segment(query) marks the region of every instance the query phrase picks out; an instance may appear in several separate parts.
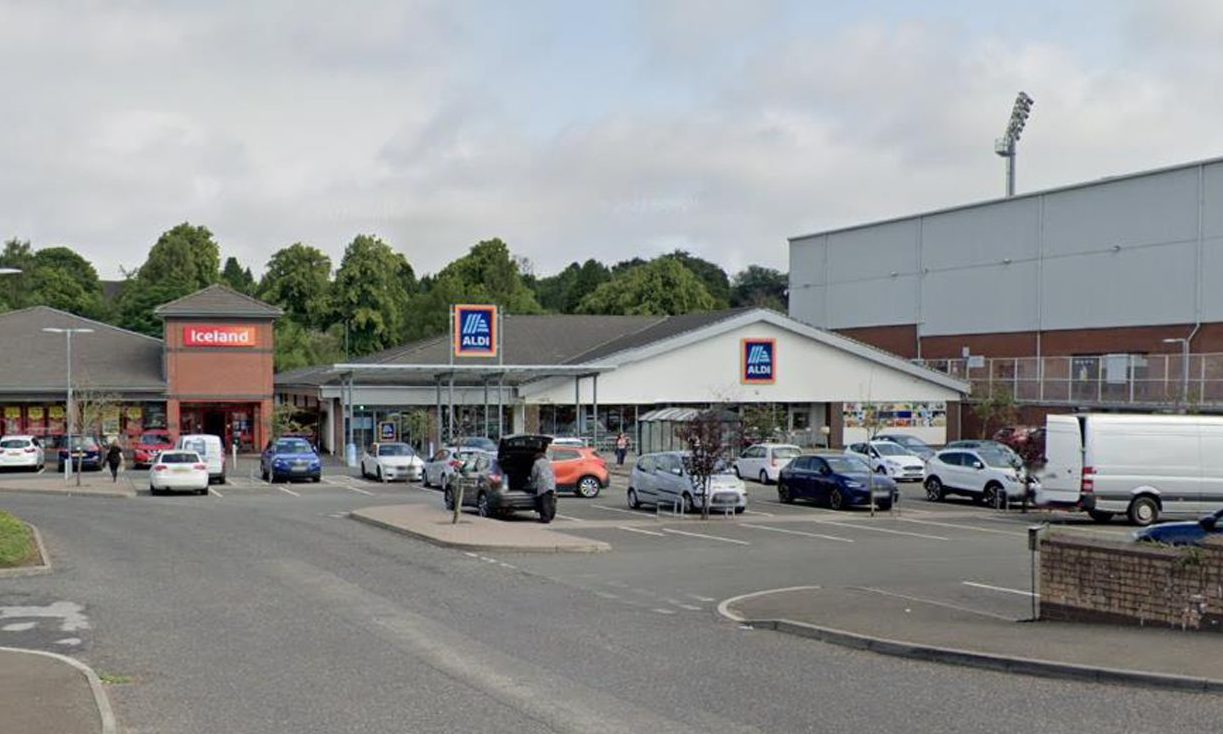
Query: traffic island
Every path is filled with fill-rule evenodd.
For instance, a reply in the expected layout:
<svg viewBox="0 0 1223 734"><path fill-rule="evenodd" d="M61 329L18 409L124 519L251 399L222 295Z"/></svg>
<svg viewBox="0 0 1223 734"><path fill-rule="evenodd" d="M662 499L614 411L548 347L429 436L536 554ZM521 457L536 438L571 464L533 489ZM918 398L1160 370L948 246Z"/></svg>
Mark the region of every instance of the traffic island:
<svg viewBox="0 0 1223 734"><path fill-rule="evenodd" d="M0 511L0 578L37 575L51 571L50 559L37 529L6 512Z"/></svg>
<svg viewBox="0 0 1223 734"><path fill-rule="evenodd" d="M0 720L5 734L44 734L51 731L60 734L112 734L117 731L115 717L98 676L86 665L70 657L39 651L0 647Z"/></svg>
<svg viewBox="0 0 1223 734"><path fill-rule="evenodd" d="M523 518L515 520L497 520L464 513L456 525L452 513L421 504L406 504L374 507L356 510L348 514L351 518L371 525L414 537L440 546L480 552L568 552L587 553L608 551L612 548L608 543L579 537L552 530L546 525Z"/></svg>

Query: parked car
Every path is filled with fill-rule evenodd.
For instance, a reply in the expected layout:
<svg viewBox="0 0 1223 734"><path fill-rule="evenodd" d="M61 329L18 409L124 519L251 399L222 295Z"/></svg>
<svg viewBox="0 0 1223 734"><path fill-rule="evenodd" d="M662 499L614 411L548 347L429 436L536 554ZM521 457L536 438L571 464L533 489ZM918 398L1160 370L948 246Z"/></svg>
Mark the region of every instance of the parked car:
<svg viewBox="0 0 1223 734"><path fill-rule="evenodd" d="M481 517L506 516L517 510L532 510L538 513L538 520L543 523L550 523L556 514L556 495L554 490L539 494L529 481L532 467L537 455L546 451L550 443L550 437L537 435L518 435L501 438L496 454L480 451L472 451L443 491L444 504L448 510L454 510L457 494L461 492L461 505L475 507Z"/></svg>
<svg viewBox="0 0 1223 734"><path fill-rule="evenodd" d="M132 456L133 468L149 467L159 453L166 450L173 449L175 445L169 431L157 429L144 431L138 438L133 449Z"/></svg>
<svg viewBox="0 0 1223 734"><path fill-rule="evenodd" d="M1010 425L1000 429L993 435L992 439L1008 446L1013 450L1029 465L1039 462L1045 456L1046 438L1046 428L1039 426Z"/></svg>
<svg viewBox="0 0 1223 734"><path fill-rule="evenodd" d="M875 472L886 475L896 481L924 481L926 474L926 465L922 459L896 443L889 441L873 441L868 443L855 443L846 448L845 453L855 455L864 459Z"/></svg>
<svg viewBox="0 0 1223 734"><path fill-rule="evenodd" d="M223 484L226 482L226 459L223 444L220 437L212 434L189 434L180 437L175 448L179 450L195 451L207 466L211 482Z"/></svg>
<svg viewBox="0 0 1223 734"><path fill-rule="evenodd" d="M261 476L266 481L274 482L284 480L309 480L316 483L321 481L321 460L314 448L308 441L302 438L281 438L269 442L261 456Z"/></svg>
<svg viewBox="0 0 1223 734"><path fill-rule="evenodd" d="M36 471L43 469L45 464L45 453L37 438L30 435L7 435L0 438L0 468L20 468Z"/></svg>
<svg viewBox="0 0 1223 734"><path fill-rule="evenodd" d="M1015 451L1005 444L991 440L958 440L946 444L942 449L966 449L973 450L980 449L1001 451L1011 457L1012 462L1015 466L1020 467L1024 466L1023 458L1018 455Z"/></svg>
<svg viewBox="0 0 1223 734"><path fill-rule="evenodd" d="M791 503L797 499L807 499L823 504L835 510L858 506L870 506L873 493L876 508L888 511L899 498L897 484L889 477L876 475L859 456L838 453L821 453L798 456L780 471L777 487L779 502Z"/></svg>
<svg viewBox="0 0 1223 734"><path fill-rule="evenodd" d="M498 449L498 443L487 437L465 437L459 443L459 448L464 449L475 449L484 451L495 454Z"/></svg>
<svg viewBox="0 0 1223 734"><path fill-rule="evenodd" d="M438 451L423 464L422 471L422 484L427 487L445 487L458 468L471 456L475 449L462 449L455 447L444 447Z"/></svg>
<svg viewBox="0 0 1223 734"><path fill-rule="evenodd" d="M643 505L654 505L668 508L677 507L686 513L703 507L704 494L701 488L694 486L692 479L688 452L675 451L645 454L639 457L631 473L627 496L628 506L635 509ZM730 466L710 477L710 511L717 512L732 509L736 513L745 512L747 505L747 494L743 481L732 473Z"/></svg>
<svg viewBox="0 0 1223 734"><path fill-rule="evenodd" d="M795 457L801 455L801 449L797 446L789 444L761 443L750 446L733 462L732 467L736 477L757 479L762 484L769 484L777 481L780 471Z"/></svg>
<svg viewBox="0 0 1223 734"><path fill-rule="evenodd" d="M573 490L578 496L588 499L596 498L601 490L607 487L609 482L609 474L605 460L601 457L595 449L564 446L550 446L547 453L555 473L558 490Z"/></svg>
<svg viewBox="0 0 1223 734"><path fill-rule="evenodd" d="M876 441L889 441L898 444L913 454L918 456L925 461L930 459L936 453L934 448L928 444L914 436L908 434L898 433L877 434L874 439Z"/></svg>
<svg viewBox="0 0 1223 734"><path fill-rule="evenodd" d="M210 481L208 466L197 452L171 449L162 452L153 458L149 473L150 494L156 495L171 491L189 491L203 495L208 494Z"/></svg>
<svg viewBox="0 0 1223 734"><path fill-rule="evenodd" d="M585 439L573 436L556 436L552 438L551 446L556 447L563 446L579 448L586 447L587 443Z"/></svg>
<svg viewBox="0 0 1223 734"><path fill-rule="evenodd" d="M72 466L84 470L101 470L103 454L99 440L93 436L72 435L71 439L72 457ZM65 441L57 451L58 457L58 471L63 472L68 460L69 451Z"/></svg>
<svg viewBox="0 0 1223 734"><path fill-rule="evenodd" d="M1133 534L1135 541L1181 546L1200 545L1209 536L1223 536L1223 510L1218 510L1195 521L1173 522L1154 525L1136 530Z"/></svg>
<svg viewBox="0 0 1223 734"><path fill-rule="evenodd" d="M978 449L946 449L937 453L927 464L928 475L924 483L928 501L941 501L948 495L966 496L991 506L1004 506L1015 499L1021 499L1027 490L1025 469L1015 466L1010 455L996 450L982 448Z"/></svg>
<svg viewBox="0 0 1223 734"><path fill-rule="evenodd" d="M406 481L418 481L422 478L424 462L410 445L399 442L373 443L365 449L360 461L361 476L365 478L374 478L380 481L392 481L402 479Z"/></svg>

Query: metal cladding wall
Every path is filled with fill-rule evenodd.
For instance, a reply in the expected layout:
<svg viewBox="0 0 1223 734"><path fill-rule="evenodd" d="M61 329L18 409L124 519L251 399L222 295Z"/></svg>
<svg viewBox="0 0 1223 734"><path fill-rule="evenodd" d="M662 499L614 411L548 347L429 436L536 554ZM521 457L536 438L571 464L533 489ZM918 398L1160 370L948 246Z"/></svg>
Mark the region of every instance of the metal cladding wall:
<svg viewBox="0 0 1223 734"><path fill-rule="evenodd" d="M1223 273L1223 160L1214 160L841 230L794 238L790 242L790 316L832 330L920 323L921 336L1019 332L1223 321L1223 288L1212 287Z"/></svg>

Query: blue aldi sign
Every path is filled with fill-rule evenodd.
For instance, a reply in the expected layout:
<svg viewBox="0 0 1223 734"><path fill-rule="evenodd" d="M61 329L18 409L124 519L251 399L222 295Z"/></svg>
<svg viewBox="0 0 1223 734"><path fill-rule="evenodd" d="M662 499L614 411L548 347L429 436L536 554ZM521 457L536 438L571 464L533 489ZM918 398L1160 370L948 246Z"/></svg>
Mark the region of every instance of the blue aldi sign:
<svg viewBox="0 0 1223 734"><path fill-rule="evenodd" d="M746 338L741 340L741 383L746 384L774 384L776 377L776 343L774 339L768 338Z"/></svg>
<svg viewBox="0 0 1223 734"><path fill-rule="evenodd" d="M497 307L493 305L455 305L454 310L454 322L453 326L455 357L496 357L498 347L497 320Z"/></svg>

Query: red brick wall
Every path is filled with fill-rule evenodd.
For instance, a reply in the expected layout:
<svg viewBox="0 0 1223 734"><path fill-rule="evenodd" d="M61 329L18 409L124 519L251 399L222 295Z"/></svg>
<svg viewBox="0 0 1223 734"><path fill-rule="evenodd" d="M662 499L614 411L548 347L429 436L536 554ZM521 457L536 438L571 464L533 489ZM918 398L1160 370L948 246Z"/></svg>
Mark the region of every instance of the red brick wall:
<svg viewBox="0 0 1223 734"><path fill-rule="evenodd" d="M198 320L168 320L165 326L165 349L168 392L171 396L186 400L215 396L219 399L243 397L253 401L271 397L273 393L274 359L273 321L239 321L220 319ZM256 327L256 343L253 347L205 348L183 346L183 327L188 323L230 324Z"/></svg>

